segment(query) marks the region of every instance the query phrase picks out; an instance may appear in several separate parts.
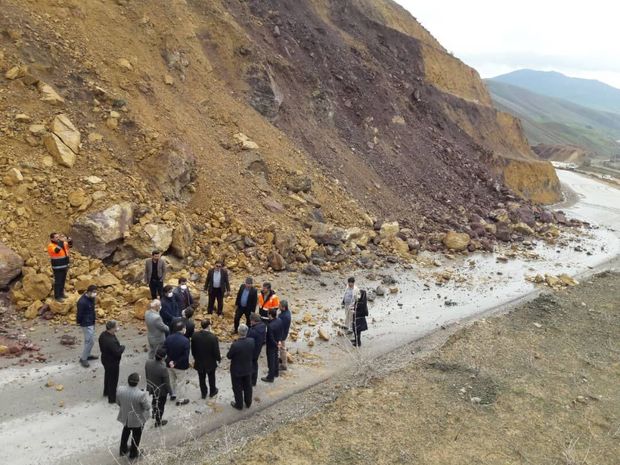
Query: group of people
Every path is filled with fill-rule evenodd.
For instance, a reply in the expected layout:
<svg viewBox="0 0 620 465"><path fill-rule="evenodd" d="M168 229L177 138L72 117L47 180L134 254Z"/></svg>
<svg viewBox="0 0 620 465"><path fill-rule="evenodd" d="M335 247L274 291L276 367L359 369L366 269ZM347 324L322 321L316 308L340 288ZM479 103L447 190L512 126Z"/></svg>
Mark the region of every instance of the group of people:
<svg viewBox="0 0 620 465"><path fill-rule="evenodd" d="M154 251L145 263L144 278L150 289L152 300L145 314L147 332L148 354L145 366L146 392L138 388L140 375L133 372L128 379L128 386L118 387L119 369L125 346L121 345L116 335L118 324L113 320L106 322L105 330L99 335L99 345L104 372L104 394L109 402L120 405L118 419L123 425L120 453L132 459L138 456L142 430L150 414L155 421L155 427L165 426L168 422L163 417L166 402L168 398L179 406L189 404L189 399L185 397L186 373L190 366L190 353L193 357L193 368L197 372L202 400L217 395L216 371L221 361L219 339L211 331L211 319L203 319L198 330L193 319L194 309L197 305L189 289L185 278L179 278L177 286L165 285L166 265L159 251ZM259 293L252 280L249 276L239 288L236 296L233 332L239 336L230 346L226 356L230 361L230 374L234 399L230 405L236 409L251 408L253 388L258 382L259 360L264 345L267 359L267 374L260 379L267 383L273 383L281 371L288 368L287 340L291 324L291 314L287 300L280 300L269 282L263 283ZM367 329L366 317L368 313L366 292L357 288L354 278L349 278L342 302L345 312L345 328L355 337L351 342L356 346L361 346L361 332ZM82 366L89 367L89 362L98 358L90 353L94 347L97 287L91 284L78 300L76 321L84 333L84 345L79 361ZM64 299L64 282L69 264L69 249L73 246L70 238L53 233L48 250L54 272L54 295L59 300ZM204 288L208 295L207 314L213 314L217 302L217 315L223 317L223 298L230 294L229 274L219 260L208 273Z"/></svg>

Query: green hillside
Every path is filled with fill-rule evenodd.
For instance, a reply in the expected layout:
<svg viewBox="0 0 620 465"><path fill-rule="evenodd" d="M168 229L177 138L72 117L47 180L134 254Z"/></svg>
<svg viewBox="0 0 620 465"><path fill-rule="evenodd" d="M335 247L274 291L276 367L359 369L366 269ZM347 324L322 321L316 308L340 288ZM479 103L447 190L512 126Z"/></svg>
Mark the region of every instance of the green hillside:
<svg viewBox="0 0 620 465"><path fill-rule="evenodd" d="M493 81L514 85L545 96L563 99L579 105L598 110L620 114L620 89L608 85L600 81L570 77L557 72L523 69L495 77Z"/></svg>
<svg viewBox="0 0 620 465"><path fill-rule="evenodd" d="M620 146L617 141L620 140L620 114L611 113L587 108L562 99L554 98L535 93L523 88L497 81L493 78L485 81L497 108L512 114L521 119L526 135L531 145L543 144L566 145L576 145L602 156L607 156L616 153L620 150Z"/></svg>

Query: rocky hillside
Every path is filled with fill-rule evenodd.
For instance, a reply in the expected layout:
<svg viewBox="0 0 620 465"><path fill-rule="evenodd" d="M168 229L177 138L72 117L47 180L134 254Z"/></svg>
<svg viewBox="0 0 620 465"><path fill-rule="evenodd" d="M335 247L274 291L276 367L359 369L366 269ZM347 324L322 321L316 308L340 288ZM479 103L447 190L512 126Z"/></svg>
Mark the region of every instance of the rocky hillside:
<svg viewBox="0 0 620 465"><path fill-rule="evenodd" d="M130 316L129 303L142 312L147 295L138 286L143 260L154 247L165 251L174 271L184 270L197 282L216 258L223 257L236 276L269 268L277 271L288 269L314 274L350 263L368 268L385 259L411 259L419 249L490 250L496 240L514 240L525 234L545 234L554 218L528 202L551 202L559 198L559 183L549 163L539 161L529 148L517 120L492 108L489 96L477 73L450 55L407 13L390 1L348 0L199 1L131 0L5 0L0 18L0 160L2 164L0 239L8 248L0 248L0 286L5 286L22 272L24 279L13 288L13 301L31 317L45 313L50 286L45 248L50 230L71 233L77 242L68 290L81 291L91 281L109 287L102 311ZM73 299L64 305L51 304L51 316L69 312ZM526 222L529 228L513 229L513 224Z"/></svg>

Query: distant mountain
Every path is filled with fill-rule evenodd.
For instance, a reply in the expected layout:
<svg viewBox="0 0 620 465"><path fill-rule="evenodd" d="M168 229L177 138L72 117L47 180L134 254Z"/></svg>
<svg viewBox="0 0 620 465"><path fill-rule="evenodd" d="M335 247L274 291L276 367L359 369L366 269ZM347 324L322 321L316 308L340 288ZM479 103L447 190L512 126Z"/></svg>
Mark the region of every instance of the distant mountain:
<svg viewBox="0 0 620 465"><path fill-rule="evenodd" d="M492 78L493 81L497 81L518 86L539 94L551 97L560 98L586 107L620 114L620 90L599 81L569 77L557 72L538 71L527 69L523 69Z"/></svg>
<svg viewBox="0 0 620 465"><path fill-rule="evenodd" d="M571 145L580 147L589 152L593 152L602 156L607 156L620 152L620 146L617 142L620 138L620 114L591 109L562 99L549 97L527 90L523 88L498 81L494 78L485 81L496 107L500 110L508 112L521 119L527 138L531 145L543 144L558 145Z"/></svg>

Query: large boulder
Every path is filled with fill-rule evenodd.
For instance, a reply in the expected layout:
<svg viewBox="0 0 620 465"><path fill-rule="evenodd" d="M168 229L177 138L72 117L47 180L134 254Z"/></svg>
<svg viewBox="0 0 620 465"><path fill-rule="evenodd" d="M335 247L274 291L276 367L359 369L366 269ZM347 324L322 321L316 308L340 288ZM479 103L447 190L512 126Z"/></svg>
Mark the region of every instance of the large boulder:
<svg viewBox="0 0 620 465"><path fill-rule="evenodd" d="M74 293L68 295L66 299L62 302L51 299L48 303L49 307L53 314L65 315L71 312L76 312L77 306L77 302L80 296L78 293Z"/></svg>
<svg viewBox="0 0 620 465"><path fill-rule="evenodd" d="M449 231L444 237L442 242L446 248L456 251L461 251L466 249L470 242L470 236L466 233L458 233L454 231Z"/></svg>
<svg viewBox="0 0 620 465"><path fill-rule="evenodd" d="M191 246L193 241L193 231L191 225L186 222L181 222L174 230L172 236L172 242L170 246L170 250L173 255L179 258L185 258L189 255Z"/></svg>
<svg viewBox="0 0 620 465"><path fill-rule="evenodd" d="M397 235L400 230L399 223L395 221L393 222L385 222L381 224L380 231L380 235L381 239L393 237Z"/></svg>
<svg viewBox="0 0 620 465"><path fill-rule="evenodd" d="M31 301L38 300L44 300L49 295L52 288L52 282L46 274L32 272L25 275L22 281L24 295Z"/></svg>
<svg viewBox="0 0 620 465"><path fill-rule="evenodd" d="M496 230L495 234L496 238L504 242L510 242L512 235L512 229L511 225L506 222L498 222L496 225Z"/></svg>
<svg viewBox="0 0 620 465"><path fill-rule="evenodd" d="M23 259L11 249L0 242L0 289L6 288L11 281L21 274L21 269L24 263Z"/></svg>
<svg viewBox="0 0 620 465"><path fill-rule="evenodd" d="M167 251L172 243L173 229L165 224L157 223L148 223L143 228L137 227L132 230L130 236L125 240L124 244L115 255L114 259L131 259L150 256L153 250L158 250L163 253Z"/></svg>
<svg viewBox="0 0 620 465"><path fill-rule="evenodd" d="M287 264L284 258L276 251L272 251L268 256L269 266L275 271L282 271L286 269Z"/></svg>
<svg viewBox="0 0 620 465"><path fill-rule="evenodd" d="M346 230L329 224L314 222L311 227L310 236L315 240L317 244L328 245L341 245L347 235Z"/></svg>
<svg viewBox="0 0 620 465"><path fill-rule="evenodd" d="M173 229L166 225L160 224L150 223L145 226L144 229L150 240L151 249L154 249L162 251L167 251L170 246L172 242Z"/></svg>
<svg viewBox="0 0 620 465"><path fill-rule="evenodd" d="M104 210L98 211L78 218L73 225L71 234L73 239L74 245L81 253L101 259L107 258L113 253L123 240L125 233L129 230L133 223L133 205L128 202L113 205Z"/></svg>
<svg viewBox="0 0 620 465"><path fill-rule="evenodd" d="M159 153L145 161L142 166L151 180L155 189L160 190L166 199L171 200L184 200L191 195L190 185L196 178L196 160L195 156L188 147L182 144L173 142L167 142Z"/></svg>
<svg viewBox="0 0 620 465"><path fill-rule="evenodd" d="M284 98L271 73L263 67L255 65L248 68L246 80L250 87L251 91L249 98L249 102L252 107L262 115L268 118L273 118L277 115Z"/></svg>
<svg viewBox="0 0 620 465"><path fill-rule="evenodd" d="M291 255L296 251L297 243L297 238L294 232L290 231L277 231L275 236L275 240L274 244L279 254L286 259L290 259Z"/></svg>

